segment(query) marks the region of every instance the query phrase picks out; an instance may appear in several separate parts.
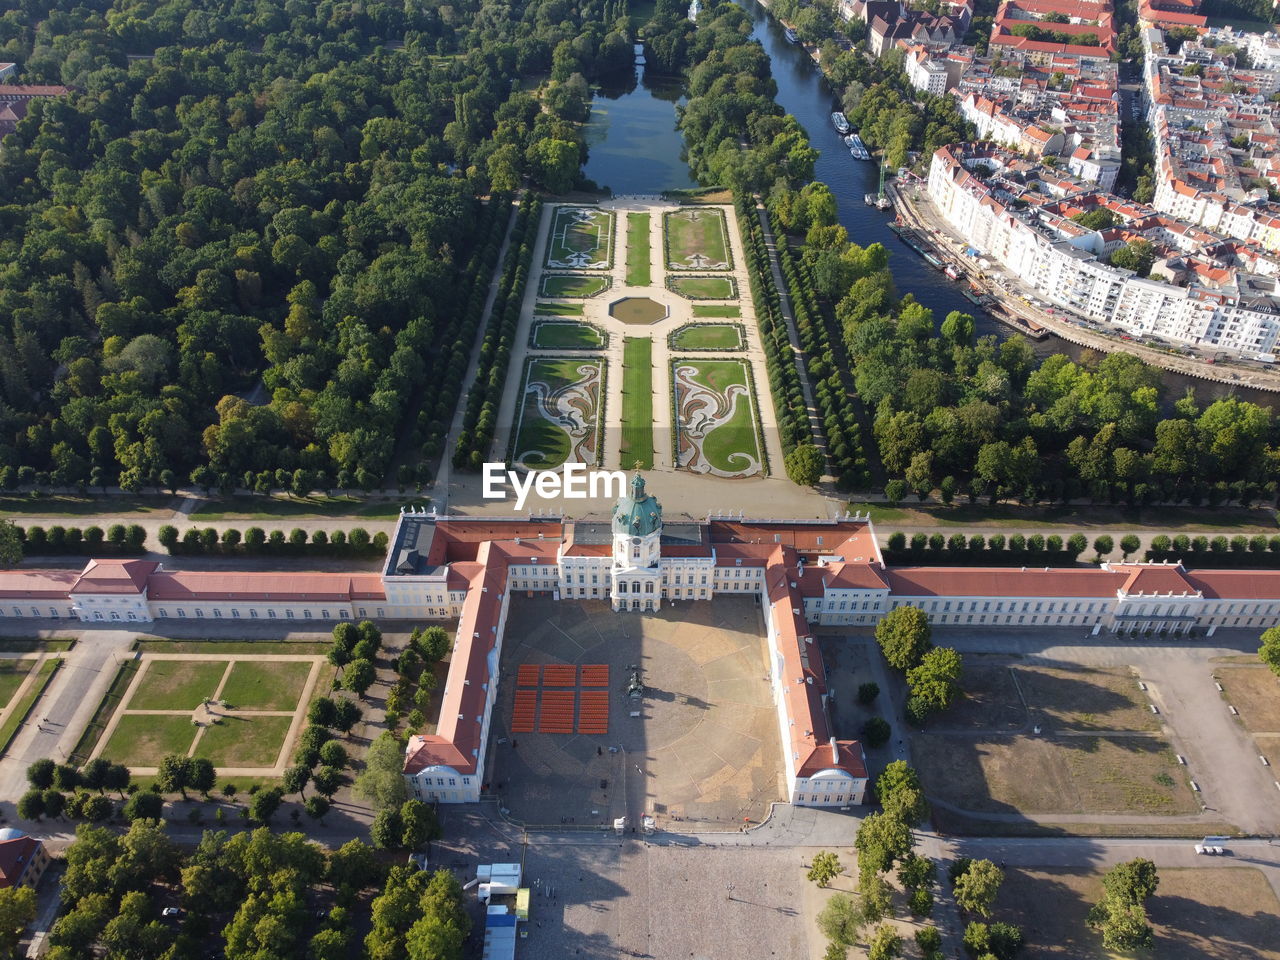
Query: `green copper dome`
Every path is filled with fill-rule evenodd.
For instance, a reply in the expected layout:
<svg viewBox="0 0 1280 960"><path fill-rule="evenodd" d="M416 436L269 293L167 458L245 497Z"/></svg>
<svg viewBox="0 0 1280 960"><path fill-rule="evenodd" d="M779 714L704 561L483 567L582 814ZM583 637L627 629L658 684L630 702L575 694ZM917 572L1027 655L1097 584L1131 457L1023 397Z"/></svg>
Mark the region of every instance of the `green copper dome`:
<svg viewBox="0 0 1280 960"><path fill-rule="evenodd" d="M629 495L622 496L613 510L613 530L615 534L624 533L634 536L645 536L660 530L662 522L661 515L661 507L657 499L645 492L645 484L641 475L637 472L631 482Z"/></svg>

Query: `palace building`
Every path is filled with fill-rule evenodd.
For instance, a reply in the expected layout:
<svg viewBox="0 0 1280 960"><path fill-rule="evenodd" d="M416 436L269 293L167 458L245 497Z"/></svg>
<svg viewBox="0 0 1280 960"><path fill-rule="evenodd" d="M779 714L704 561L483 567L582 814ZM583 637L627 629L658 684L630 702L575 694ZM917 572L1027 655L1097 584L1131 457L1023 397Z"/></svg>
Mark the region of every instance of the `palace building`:
<svg viewBox="0 0 1280 960"><path fill-rule="evenodd" d="M833 806L864 802L868 785L861 745L833 738L828 720L826 679L814 629L873 626L889 611L904 604L920 607L935 625L1031 628L1066 626L1126 635L1181 634L1227 626L1262 629L1280 621L1280 570L1186 570L1181 564L1115 563L1075 568L886 567L868 518L789 520L715 514L702 521L664 521L662 507L637 474L607 520L573 520L560 517L454 517L419 511L402 512L381 574L170 571L152 560L93 560L82 570L20 570L0 573L0 613L6 617L70 619L109 627L168 620L277 620L323 628L336 621L364 619L457 622L457 632L436 734L409 739L404 773L416 797L444 802L474 802L480 795L510 598L518 594L607 603L617 612L652 612L668 604L732 594L753 597L760 603L768 642L769 678L777 711L790 802Z"/></svg>

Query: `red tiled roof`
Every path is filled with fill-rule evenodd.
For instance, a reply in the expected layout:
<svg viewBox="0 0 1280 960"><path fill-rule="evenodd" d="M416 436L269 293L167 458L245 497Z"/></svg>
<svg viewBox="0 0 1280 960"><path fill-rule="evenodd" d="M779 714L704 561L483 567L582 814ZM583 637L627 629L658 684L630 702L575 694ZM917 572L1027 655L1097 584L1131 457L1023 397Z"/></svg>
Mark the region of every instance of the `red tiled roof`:
<svg viewBox="0 0 1280 960"><path fill-rule="evenodd" d="M0 598L11 599L65 599L80 575L79 571L69 570L26 570L0 572Z"/></svg>
<svg viewBox="0 0 1280 960"><path fill-rule="evenodd" d="M1162 566L1111 564L1111 569L1127 573L1128 577L1121 589L1128 595L1158 595L1169 594L1180 595L1195 592L1195 588L1188 581L1179 566Z"/></svg>
<svg viewBox="0 0 1280 960"><path fill-rule="evenodd" d="M11 887L19 883L30 862L42 845L41 840L28 836L23 836L8 840L0 841L0 888Z"/></svg>
<svg viewBox="0 0 1280 960"><path fill-rule="evenodd" d="M146 589L149 576L161 566L157 562L134 560L96 560L91 559L70 591L71 594L140 594Z"/></svg>
<svg viewBox="0 0 1280 960"><path fill-rule="evenodd" d="M1206 598L1216 599L1263 600L1280 599L1280 570L1192 570L1186 572L1186 579L1196 589L1201 590Z"/></svg>
<svg viewBox="0 0 1280 960"><path fill-rule="evenodd" d="M1099 569L1041 568L1028 569L1001 568L904 567L887 569L886 574L893 594L900 597L932 596L1021 597L1111 597L1128 579L1129 573Z"/></svg>
<svg viewBox="0 0 1280 960"><path fill-rule="evenodd" d="M347 602L357 594L366 599L385 599L379 577L367 575L358 578L342 573L301 573L295 574L198 572L159 572L151 576L148 587L148 599L160 601L230 600L251 601Z"/></svg>

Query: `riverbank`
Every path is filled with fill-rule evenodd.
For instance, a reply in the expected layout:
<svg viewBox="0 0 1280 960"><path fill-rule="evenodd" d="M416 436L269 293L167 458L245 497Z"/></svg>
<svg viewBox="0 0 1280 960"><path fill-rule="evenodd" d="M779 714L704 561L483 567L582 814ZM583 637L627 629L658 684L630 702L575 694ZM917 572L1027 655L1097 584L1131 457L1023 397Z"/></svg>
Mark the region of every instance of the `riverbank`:
<svg viewBox="0 0 1280 960"><path fill-rule="evenodd" d="M1020 296L989 281L975 280L983 295L993 298L1003 309L1020 322L1049 330L1057 337L1082 347L1103 352L1125 352L1138 357L1149 365L1183 375L1228 386L1245 387L1280 394L1280 372L1226 362L1207 363L1145 345L1135 340L1124 340L1037 308L1023 301ZM983 271L976 258L967 255L968 243L956 234L944 217L939 214L922 187L916 184L901 190L896 184L889 188L899 215L910 225L927 232L933 242L945 248L948 256L964 265L972 277L977 278ZM1038 295L1036 291L1026 287L1023 292L1029 297Z"/></svg>

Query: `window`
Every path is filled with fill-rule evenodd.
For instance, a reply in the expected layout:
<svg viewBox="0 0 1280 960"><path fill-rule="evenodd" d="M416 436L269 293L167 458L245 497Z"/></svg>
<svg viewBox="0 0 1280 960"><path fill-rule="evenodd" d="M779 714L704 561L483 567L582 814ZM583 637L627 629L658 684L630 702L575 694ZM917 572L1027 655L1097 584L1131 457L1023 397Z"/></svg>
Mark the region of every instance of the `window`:
<svg viewBox="0 0 1280 960"><path fill-rule="evenodd" d="M449 786L456 786L456 779L454 778L449 778L448 782Z"/></svg>
<svg viewBox="0 0 1280 960"><path fill-rule="evenodd" d="M251 608L249 612L250 614L250 618L254 619L258 618L258 610Z"/></svg>
<svg viewBox="0 0 1280 960"><path fill-rule="evenodd" d="M240 618L240 612L238 608L233 608L232 614L233 618L237 619Z"/></svg>
<svg viewBox="0 0 1280 960"><path fill-rule="evenodd" d="M201 608L196 608L195 613L197 618L203 618L204 614Z"/></svg>
<svg viewBox="0 0 1280 960"><path fill-rule="evenodd" d="M618 591L620 594L624 594L628 592L627 587L627 583L624 581L619 581L618 586Z"/></svg>
<svg viewBox="0 0 1280 960"><path fill-rule="evenodd" d="M274 609L268 609L268 616L271 620L276 618L276 613Z"/></svg>
<svg viewBox="0 0 1280 960"><path fill-rule="evenodd" d="M330 617L329 611L326 609L322 609L322 619L329 619Z"/></svg>
<svg viewBox="0 0 1280 960"><path fill-rule="evenodd" d="M285 609L285 619L294 619L294 612L290 609Z"/></svg>
<svg viewBox="0 0 1280 960"><path fill-rule="evenodd" d="M214 618L221 619L221 613L219 608L214 608L212 614Z"/></svg>

